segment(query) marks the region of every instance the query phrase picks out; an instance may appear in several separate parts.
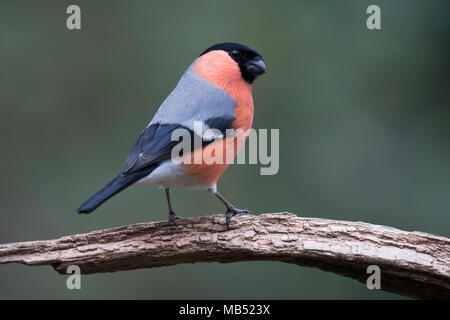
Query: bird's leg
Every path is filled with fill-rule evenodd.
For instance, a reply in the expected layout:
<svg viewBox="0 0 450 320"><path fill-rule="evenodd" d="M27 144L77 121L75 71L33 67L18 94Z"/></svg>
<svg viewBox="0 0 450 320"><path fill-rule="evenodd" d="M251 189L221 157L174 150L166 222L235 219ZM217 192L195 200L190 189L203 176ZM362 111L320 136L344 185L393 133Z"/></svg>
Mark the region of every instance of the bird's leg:
<svg viewBox="0 0 450 320"><path fill-rule="evenodd" d="M169 221L175 225L176 227L176 223L175 220L179 218L172 209L170 197L169 190L169 188L165 188L165 193L168 205L169 213Z"/></svg>
<svg viewBox="0 0 450 320"><path fill-rule="evenodd" d="M225 214L226 216L226 222L227 228L229 231L229 225L233 216L236 214L243 213L250 213L250 211L245 209L238 209L235 207L227 200L214 188L210 189L210 190L216 197L220 199L222 203L226 206L227 210Z"/></svg>

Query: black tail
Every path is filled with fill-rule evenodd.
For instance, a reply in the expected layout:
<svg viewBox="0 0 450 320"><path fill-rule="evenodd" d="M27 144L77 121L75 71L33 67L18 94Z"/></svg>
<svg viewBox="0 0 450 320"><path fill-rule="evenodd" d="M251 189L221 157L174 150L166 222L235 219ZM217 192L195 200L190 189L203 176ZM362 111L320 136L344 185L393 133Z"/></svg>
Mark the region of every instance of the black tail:
<svg viewBox="0 0 450 320"><path fill-rule="evenodd" d="M149 174L158 166L156 164L145 168L133 173L126 175L120 174L117 176L107 184L99 191L92 196L77 209L77 213L89 213L94 210L104 202L113 196L126 188Z"/></svg>

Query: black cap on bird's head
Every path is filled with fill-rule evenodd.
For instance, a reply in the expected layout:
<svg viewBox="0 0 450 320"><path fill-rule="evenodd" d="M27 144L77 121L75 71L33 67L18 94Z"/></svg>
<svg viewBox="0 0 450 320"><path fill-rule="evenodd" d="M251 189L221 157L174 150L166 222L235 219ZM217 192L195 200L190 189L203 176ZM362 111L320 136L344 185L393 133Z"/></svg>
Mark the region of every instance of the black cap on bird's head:
<svg viewBox="0 0 450 320"><path fill-rule="evenodd" d="M237 63L240 69L243 78L246 82L251 83L260 75L266 73L266 67L262 57L257 51L247 46L236 43L228 42L226 43L222 43L216 44L205 50L200 56L201 56L211 51L218 50L222 50L228 53L233 60Z"/></svg>

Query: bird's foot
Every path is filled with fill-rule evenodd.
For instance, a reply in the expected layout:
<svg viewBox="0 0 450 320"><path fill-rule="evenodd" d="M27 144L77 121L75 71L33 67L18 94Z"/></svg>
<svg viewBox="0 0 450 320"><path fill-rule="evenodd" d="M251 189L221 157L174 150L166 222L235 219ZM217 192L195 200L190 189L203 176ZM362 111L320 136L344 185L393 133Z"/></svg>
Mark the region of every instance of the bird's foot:
<svg viewBox="0 0 450 320"><path fill-rule="evenodd" d="M230 227L229 227L232 217L237 214L248 213L250 213L250 211L246 209L238 209L233 207L229 207L226 212L225 214L226 218L226 222L227 230L230 230Z"/></svg>
<svg viewBox="0 0 450 320"><path fill-rule="evenodd" d="M169 222L173 224L175 226L177 226L176 221L176 219L180 219L181 217L176 215L173 211L170 211L169 214Z"/></svg>

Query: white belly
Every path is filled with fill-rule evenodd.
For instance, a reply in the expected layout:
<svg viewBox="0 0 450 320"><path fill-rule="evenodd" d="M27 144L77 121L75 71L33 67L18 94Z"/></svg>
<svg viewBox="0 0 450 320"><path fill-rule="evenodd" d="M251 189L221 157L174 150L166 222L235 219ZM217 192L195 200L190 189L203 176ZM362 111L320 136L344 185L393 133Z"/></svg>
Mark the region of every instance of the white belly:
<svg viewBox="0 0 450 320"><path fill-rule="evenodd" d="M181 166L174 163L170 160L165 160L167 161L162 162L158 167L147 176L143 178L136 182L136 184L155 184L166 188L175 187L202 188L206 188L207 186L200 185L187 174L185 172Z"/></svg>

